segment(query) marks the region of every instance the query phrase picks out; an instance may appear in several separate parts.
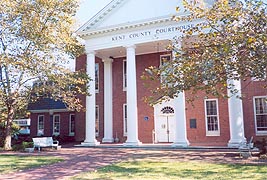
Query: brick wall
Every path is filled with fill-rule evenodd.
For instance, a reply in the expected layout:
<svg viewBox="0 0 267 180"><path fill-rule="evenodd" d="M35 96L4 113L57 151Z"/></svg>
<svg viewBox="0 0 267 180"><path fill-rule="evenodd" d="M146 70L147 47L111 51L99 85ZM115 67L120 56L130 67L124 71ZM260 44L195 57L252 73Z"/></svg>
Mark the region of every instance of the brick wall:
<svg viewBox="0 0 267 180"><path fill-rule="evenodd" d="M31 131L30 136L33 137L37 136L38 117L39 115L43 115L44 117L44 135L42 136L53 136L53 117L54 116L49 115L48 111L43 113L31 113L30 117L31 119L31 124L30 129ZM70 114L73 114L73 112L54 112L54 114L52 115L59 115L60 117L60 136L62 137L69 136L69 120Z"/></svg>
<svg viewBox="0 0 267 180"><path fill-rule="evenodd" d="M256 135L254 111L253 98L255 96L266 96L266 88L262 88L266 85L266 82L259 81L255 81L245 80L247 81L242 81L242 93L244 97L243 100L243 104L244 124L244 129L246 138L249 140L252 135L254 138L254 140L260 140L264 137L262 136L258 136ZM265 139L267 136L266 134Z"/></svg>
<svg viewBox="0 0 267 180"><path fill-rule="evenodd" d="M78 141L83 141L85 138L85 109L83 109L83 110L79 112L75 112L75 140ZM86 55L82 55L76 59L76 71L81 70L87 71L86 70ZM83 95L78 95L78 97L82 102L83 107L85 107L85 103L86 97Z"/></svg>
<svg viewBox="0 0 267 180"><path fill-rule="evenodd" d="M98 135L97 140L101 142L104 136L104 64L101 59L97 58L96 59L96 63L100 64L99 65L99 91L100 92L96 93L96 105L100 106L99 107L99 137Z"/></svg>
<svg viewBox="0 0 267 180"><path fill-rule="evenodd" d="M119 138L120 142L124 142L126 139L123 134L123 104L127 103L126 102L126 91L123 91L123 60L126 58L115 58L112 64L113 71L112 75L113 81L112 83L113 87L113 134L115 139L116 134L118 138Z"/></svg>
<svg viewBox="0 0 267 180"><path fill-rule="evenodd" d="M99 64L99 90L97 94L96 92L96 103L99 107L99 124L100 132L98 137L97 138L98 141L101 141L104 136L104 65L101 59L100 59L96 57L96 58L95 62ZM75 130L75 140L78 141L84 141L85 139L85 108L84 110L80 112L76 112L75 119L76 117ZM86 68L86 55L82 55L76 59L76 70L85 70ZM82 100L82 104L84 108L85 106L86 96L82 95L77 96Z"/></svg>
<svg viewBox="0 0 267 180"><path fill-rule="evenodd" d="M207 136L206 132L205 115L204 102L206 95L203 91L198 94L199 99L195 99L193 107L188 101L186 104L186 113L187 137L190 143L194 145L226 145L230 139L230 135L228 105L228 100L220 98L218 100L219 116L220 136ZM141 79L144 70L150 66L158 66L160 61L159 60L161 53L154 53L150 54L140 55L136 56L136 65L137 69L136 73L137 79L137 92L138 114L139 140L144 143L152 143L152 131L154 128L154 109L144 102L144 97L150 95L150 93L144 85L145 81ZM123 135L123 104L126 103L126 91L123 91L123 61L126 57L124 57L114 59L112 66L113 70L112 74L113 78L113 137L118 136L121 142L125 142L126 138ZM253 106L253 95L257 96L264 95L264 90L261 82L255 82L251 83L243 82L242 86L247 88L242 91L246 97L243 101L245 133L246 137L255 136L255 130ZM99 63L99 79L100 77L99 91L96 95L96 103L99 107L100 123L100 133L98 139L100 142L104 136L104 71L103 73L104 67L102 60L96 57L96 63ZM76 140L83 141L85 134L85 112L76 112ZM84 55L77 59L76 70L85 68L86 56ZM190 128L190 119L196 119L197 123L197 128ZM190 98L191 96L190 92L185 92L186 98ZM148 121L143 119L148 116ZM85 103L85 97L81 97L83 100Z"/></svg>
<svg viewBox="0 0 267 180"><path fill-rule="evenodd" d="M220 135L218 136L207 136L206 133L205 107L205 98L207 97L206 93L202 92L197 93L198 97L194 102L193 100L193 105L191 102L187 102L186 105L186 110L187 136L190 143L196 145L227 145L227 144L230 139L229 117L228 108L228 103L227 99L218 98L218 102L219 117ZM197 128L190 128L190 119L196 119L197 124ZM190 92L186 92L185 94L186 98L191 98L192 96ZM208 100L209 99L217 99L216 97L209 96Z"/></svg>

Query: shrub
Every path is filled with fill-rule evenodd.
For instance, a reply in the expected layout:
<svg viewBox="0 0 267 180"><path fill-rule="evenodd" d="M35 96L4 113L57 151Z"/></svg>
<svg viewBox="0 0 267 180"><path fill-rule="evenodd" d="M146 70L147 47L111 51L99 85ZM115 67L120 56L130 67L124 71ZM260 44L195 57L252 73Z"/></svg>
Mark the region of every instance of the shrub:
<svg viewBox="0 0 267 180"><path fill-rule="evenodd" d="M33 142L24 142L26 141L22 142L22 146L24 149L27 148L33 148L34 145Z"/></svg>
<svg viewBox="0 0 267 180"><path fill-rule="evenodd" d="M22 151L26 149L24 148L32 148L33 146L33 142L27 142L23 141L22 143L13 145L12 148L13 151Z"/></svg>

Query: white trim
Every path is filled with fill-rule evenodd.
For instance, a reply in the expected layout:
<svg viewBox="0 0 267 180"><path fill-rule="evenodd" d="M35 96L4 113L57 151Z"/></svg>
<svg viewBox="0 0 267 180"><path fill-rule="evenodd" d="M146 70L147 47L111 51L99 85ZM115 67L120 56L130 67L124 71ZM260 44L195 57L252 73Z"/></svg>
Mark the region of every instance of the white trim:
<svg viewBox="0 0 267 180"><path fill-rule="evenodd" d="M75 114L70 114L69 117L69 136L74 136L75 134ZM71 122L72 118L70 117L74 116L74 132L71 132Z"/></svg>
<svg viewBox="0 0 267 180"><path fill-rule="evenodd" d="M205 120L206 132L206 136L220 136L220 128L219 115L218 100L219 99L206 99L204 100L205 116ZM216 109L217 113L216 111L217 114L213 116L216 117L217 117L218 129L217 131L209 131L208 128L208 124L207 117L208 119L207 111L206 102L208 102L209 101L215 101L216 103Z"/></svg>
<svg viewBox="0 0 267 180"><path fill-rule="evenodd" d="M267 96L254 96L253 98L253 102L254 114L254 118L255 128L255 132L257 136L267 135L267 131L258 131L257 128L257 122L256 118L257 114L256 109L256 104L255 99L266 98L267 98ZM263 115L267 115L267 114L261 114Z"/></svg>
<svg viewBox="0 0 267 180"><path fill-rule="evenodd" d="M123 104L123 136L127 136L127 104Z"/></svg>
<svg viewBox="0 0 267 180"><path fill-rule="evenodd" d="M95 74L95 93L99 93L99 85L100 81L99 74L99 63L95 63L95 72L98 74ZM96 84L96 78L98 80L98 84ZM96 71L96 66L98 69L97 73Z"/></svg>
<svg viewBox="0 0 267 180"><path fill-rule="evenodd" d="M51 112L51 111L55 113L66 112L74 111L75 110L70 110L66 108L67 109L48 109L34 110L29 110L29 112L34 113L47 113Z"/></svg>
<svg viewBox="0 0 267 180"><path fill-rule="evenodd" d="M95 28L87 27L82 30L80 30L76 31L79 36L82 37L88 36L92 37L93 36L102 34L106 33L110 33L125 30L134 29L142 27L145 28L145 27L149 27L157 25L162 25L167 24L174 23L173 18L172 18L174 15L182 17L183 16L189 15L189 13L187 13L181 12L183 13L172 14L146 19L130 22L123 23L115 25L108 26L99 28Z"/></svg>
<svg viewBox="0 0 267 180"><path fill-rule="evenodd" d="M99 135L100 128L99 125L100 124L99 121L100 120L99 115L99 105L96 105L95 108L95 114L96 112L95 120L95 124L98 124L94 126L97 128L98 126L98 131L97 133L95 128L95 136L98 137Z"/></svg>
<svg viewBox="0 0 267 180"><path fill-rule="evenodd" d="M126 68L127 70L126 66L127 68L127 61L125 58L123 61L123 91L127 91L127 73ZM125 72L126 70L126 74Z"/></svg>
<svg viewBox="0 0 267 180"><path fill-rule="evenodd" d="M41 136L44 135L44 131L45 127L44 129L45 121L45 116L43 115L38 115L37 120L37 136ZM39 133L39 129L40 131L39 126L39 117L43 117L43 132L41 133Z"/></svg>
<svg viewBox="0 0 267 180"><path fill-rule="evenodd" d="M60 114L54 114L53 117L53 135L57 135L55 136L60 135ZM59 118L59 123L58 121L59 125L59 132L55 132L55 117L58 116Z"/></svg>
<svg viewBox="0 0 267 180"><path fill-rule="evenodd" d="M95 26L97 23L101 22L101 20L107 16L123 2L126 0L113 0L108 4L94 16L81 27L75 32L79 34L80 34L80 33L88 30L92 28L91 27Z"/></svg>

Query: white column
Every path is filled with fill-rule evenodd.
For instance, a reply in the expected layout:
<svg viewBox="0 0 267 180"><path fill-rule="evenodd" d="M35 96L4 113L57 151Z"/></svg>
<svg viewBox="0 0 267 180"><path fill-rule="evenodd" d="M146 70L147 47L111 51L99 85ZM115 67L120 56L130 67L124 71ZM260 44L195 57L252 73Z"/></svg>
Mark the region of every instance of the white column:
<svg viewBox="0 0 267 180"><path fill-rule="evenodd" d="M175 139L172 145L174 147L188 147L189 143L189 142L187 139L187 133L186 120L185 103L185 97L184 92L180 93L179 93L178 97L174 99L175 109L175 118L176 124Z"/></svg>
<svg viewBox="0 0 267 180"><path fill-rule="evenodd" d="M95 55L94 51L87 51L87 64L86 69L87 73L90 77L93 80L89 82L89 90L90 96L86 96L86 113L85 138L84 142L80 143L84 146L95 146L99 144L96 139L95 136L95 109L96 105L95 104L96 100L95 95Z"/></svg>
<svg viewBox="0 0 267 180"><path fill-rule="evenodd" d="M179 94L177 98L174 98L175 110L175 117L176 123L175 139L172 145L174 147L187 147L189 146L189 142L187 139L187 130L186 121L185 100L185 96L184 92L179 93ZM173 59L177 58L175 57L176 51L181 51L182 45L182 41L180 38L180 40L173 42L172 42L175 47L175 50L173 51L172 52Z"/></svg>
<svg viewBox="0 0 267 180"><path fill-rule="evenodd" d="M243 111L242 100L239 98L235 96L237 96L241 97L241 84L240 80L228 80L228 86L233 87L227 90L229 91L227 92L229 97L228 102L229 117L230 133L230 139L228 143L228 147L239 147L241 142L247 141L244 135L244 130ZM234 89L238 89L238 93L234 94L230 91Z"/></svg>
<svg viewBox="0 0 267 180"><path fill-rule="evenodd" d="M104 137L101 142L110 143L114 141L113 136L113 116L112 97L112 64L113 60L109 58L105 59L103 59L104 65Z"/></svg>
<svg viewBox="0 0 267 180"><path fill-rule="evenodd" d="M127 91L126 95L127 101L127 131L128 129L127 135L127 139L125 143L123 144L126 146L136 146L142 143L138 140L138 123L137 102L137 95L136 74L136 61L135 56L136 58L135 51L135 46L133 45L131 46L126 47L127 51L127 65L126 69L127 73Z"/></svg>

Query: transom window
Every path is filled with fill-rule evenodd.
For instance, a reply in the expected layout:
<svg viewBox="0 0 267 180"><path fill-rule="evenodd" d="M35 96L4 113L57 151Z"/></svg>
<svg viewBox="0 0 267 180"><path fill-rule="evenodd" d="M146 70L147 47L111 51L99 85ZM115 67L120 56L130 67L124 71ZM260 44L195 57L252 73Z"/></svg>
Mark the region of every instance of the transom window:
<svg viewBox="0 0 267 180"><path fill-rule="evenodd" d="M44 135L44 115L38 115L38 119L37 132L37 136L41 136Z"/></svg>
<svg viewBox="0 0 267 180"><path fill-rule="evenodd" d="M161 109L161 111L162 114L173 114L174 113L174 109L172 107L168 106L167 106Z"/></svg>
<svg viewBox="0 0 267 180"><path fill-rule="evenodd" d="M263 134L267 134L267 96L263 96L265 97L254 97L254 107L255 121L256 133L260 135Z"/></svg>
<svg viewBox="0 0 267 180"><path fill-rule="evenodd" d="M60 133L60 115L54 115L53 118L53 135L59 135Z"/></svg>
<svg viewBox="0 0 267 180"><path fill-rule="evenodd" d="M206 135L209 136L218 136L220 135L219 122L218 105L218 100L216 99L206 99L205 102L205 110L206 128Z"/></svg>

